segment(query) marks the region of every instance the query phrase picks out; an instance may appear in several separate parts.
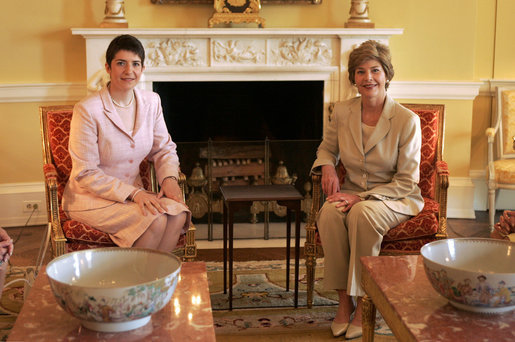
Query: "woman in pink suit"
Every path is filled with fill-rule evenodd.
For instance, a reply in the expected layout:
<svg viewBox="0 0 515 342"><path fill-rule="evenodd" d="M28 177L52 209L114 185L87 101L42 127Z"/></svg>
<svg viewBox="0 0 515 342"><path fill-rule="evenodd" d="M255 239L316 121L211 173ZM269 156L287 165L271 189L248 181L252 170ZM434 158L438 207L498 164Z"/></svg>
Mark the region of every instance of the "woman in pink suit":
<svg viewBox="0 0 515 342"><path fill-rule="evenodd" d="M141 42L133 36L121 35L112 40L106 52L106 68L111 81L101 90L88 96L75 105L70 130L69 150L72 161L72 171L63 196L63 208L71 218L92 226L109 234L112 240L121 247L143 247L169 252L174 249L182 231L189 229L191 213L184 204L178 183L179 163L175 145L171 139L164 121L160 99L156 93L135 89L144 69L145 52ZM143 190L139 172L139 165L145 158L154 162L157 178L162 190L157 194Z"/></svg>
<svg viewBox="0 0 515 342"><path fill-rule="evenodd" d="M370 40L363 43L351 52L348 65L349 79L361 96L336 104L327 126L313 166L313 172L322 172L322 187L327 199L318 216L317 223L324 251L324 283L327 289L336 289L339 296L339 307L331 328L334 336L344 335L349 339L362 335L361 319L363 290L361 286L361 271L360 256L379 255L383 236L392 228L420 212L424 202L417 184L419 180L421 133L419 117L393 100L387 93L388 85L394 74L389 48L378 42ZM335 167L340 160L346 170L344 182L340 183ZM350 296L358 297L355 312ZM354 310L354 317L351 324L351 315Z"/></svg>

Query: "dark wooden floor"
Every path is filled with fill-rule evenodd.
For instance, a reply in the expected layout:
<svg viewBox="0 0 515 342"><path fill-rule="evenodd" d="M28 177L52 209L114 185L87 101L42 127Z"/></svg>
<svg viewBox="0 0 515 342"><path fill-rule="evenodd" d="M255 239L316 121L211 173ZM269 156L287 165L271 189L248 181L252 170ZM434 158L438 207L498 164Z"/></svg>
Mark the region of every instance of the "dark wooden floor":
<svg viewBox="0 0 515 342"><path fill-rule="evenodd" d="M18 266L26 266L35 265L40 247L45 235L46 230L46 226L29 226L27 227L11 227L5 228L8 233L15 242L14 254L11 258L11 265ZM449 237L489 237L488 220L488 212L484 211L476 211L476 220L470 219L448 219L448 233ZM234 259L240 261L265 260L280 260L285 258L285 248L254 248L250 249L234 249ZM198 260L205 261L223 261L222 251L219 249L200 249L198 252ZM50 251L47 251L44 261L45 265L50 259ZM496 217L496 223L502 212L498 211ZM303 248L301 248L301 258L303 258ZM293 248L291 252L291 257L293 257Z"/></svg>

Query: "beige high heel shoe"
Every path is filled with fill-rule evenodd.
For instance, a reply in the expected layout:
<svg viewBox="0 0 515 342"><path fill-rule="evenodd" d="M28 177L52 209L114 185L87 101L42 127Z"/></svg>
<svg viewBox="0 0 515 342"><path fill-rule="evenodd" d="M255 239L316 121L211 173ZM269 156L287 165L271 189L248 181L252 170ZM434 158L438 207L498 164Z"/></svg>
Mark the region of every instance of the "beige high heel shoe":
<svg viewBox="0 0 515 342"><path fill-rule="evenodd" d="M334 337L338 337L346 333L347 330L349 326L349 323L336 323L333 321L331 325L331 329Z"/></svg>
<svg viewBox="0 0 515 342"><path fill-rule="evenodd" d="M351 339L356 338L362 336L362 325L358 326L351 324L349 324L348 328L345 335L346 339Z"/></svg>

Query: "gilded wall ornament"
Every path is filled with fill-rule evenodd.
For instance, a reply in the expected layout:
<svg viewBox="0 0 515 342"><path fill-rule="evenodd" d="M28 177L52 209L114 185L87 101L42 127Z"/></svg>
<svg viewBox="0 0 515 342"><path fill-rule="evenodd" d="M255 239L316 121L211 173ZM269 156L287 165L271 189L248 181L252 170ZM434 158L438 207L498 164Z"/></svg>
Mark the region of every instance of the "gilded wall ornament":
<svg viewBox="0 0 515 342"><path fill-rule="evenodd" d="M330 47L324 42L320 40L315 40L307 38L297 38L299 39L287 40L283 40L279 42L278 49L272 51L275 63L280 64L306 64L329 65L331 64L332 52Z"/></svg>
<svg viewBox="0 0 515 342"><path fill-rule="evenodd" d="M260 28L264 27L266 21L258 15L261 7L261 0L214 0L214 9L215 11L208 22L208 27L212 27L217 24L224 23L228 24L233 23L257 23Z"/></svg>
<svg viewBox="0 0 515 342"><path fill-rule="evenodd" d="M147 66L155 67L162 66L198 66L202 64L198 47L192 42L188 40L174 39L164 39L162 40L149 42L146 49L147 53Z"/></svg>
<svg viewBox="0 0 515 342"><path fill-rule="evenodd" d="M223 42L223 41L214 40L212 45L213 51L213 61L220 63L252 63L257 64L262 62L265 54L264 51L256 51L253 46L249 44L245 45L239 41L231 40Z"/></svg>

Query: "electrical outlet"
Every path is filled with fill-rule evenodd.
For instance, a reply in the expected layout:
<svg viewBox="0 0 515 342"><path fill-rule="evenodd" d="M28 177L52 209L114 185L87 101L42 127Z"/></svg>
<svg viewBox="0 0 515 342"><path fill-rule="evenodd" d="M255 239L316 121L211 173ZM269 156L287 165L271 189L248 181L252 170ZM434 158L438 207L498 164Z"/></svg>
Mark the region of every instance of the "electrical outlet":
<svg viewBox="0 0 515 342"><path fill-rule="evenodd" d="M22 211L25 213L29 213L33 211L41 210L41 200L25 200L27 201L23 201L22 206L23 204Z"/></svg>

